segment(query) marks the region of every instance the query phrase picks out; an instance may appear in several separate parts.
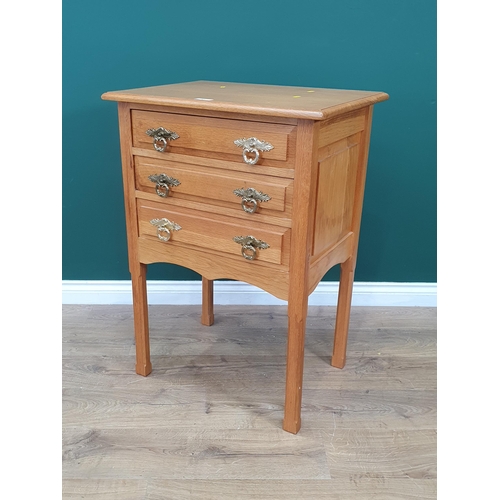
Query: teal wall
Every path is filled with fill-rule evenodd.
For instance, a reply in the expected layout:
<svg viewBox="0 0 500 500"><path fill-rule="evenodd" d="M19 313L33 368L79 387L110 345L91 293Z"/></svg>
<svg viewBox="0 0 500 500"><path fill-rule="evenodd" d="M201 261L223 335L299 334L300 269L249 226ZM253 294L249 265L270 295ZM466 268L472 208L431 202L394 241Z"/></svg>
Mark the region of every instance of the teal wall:
<svg viewBox="0 0 500 500"><path fill-rule="evenodd" d="M436 282L436 5L434 0L310 0L302 3L295 0L242 2L226 0L198 1L64 0L63 10L63 279L90 280L103 279L129 279L127 260L116 103L101 101L100 96L105 91L199 80L205 80L385 91L391 99L375 106L356 281ZM198 275L184 268L155 263L147 274L149 279L196 279ZM326 275L325 280L338 280L338 267Z"/></svg>

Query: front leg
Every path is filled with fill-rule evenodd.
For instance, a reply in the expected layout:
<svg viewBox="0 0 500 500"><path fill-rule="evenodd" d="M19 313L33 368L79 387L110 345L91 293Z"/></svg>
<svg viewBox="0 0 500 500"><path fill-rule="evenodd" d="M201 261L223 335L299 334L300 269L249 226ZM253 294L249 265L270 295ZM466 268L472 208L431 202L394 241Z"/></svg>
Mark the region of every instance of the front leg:
<svg viewBox="0 0 500 500"><path fill-rule="evenodd" d="M288 334L287 355L286 378L285 401L283 429L295 435L300 429L301 425L301 409L304 361L304 350L308 297L305 290L299 294L294 294L295 296L288 304Z"/></svg>
<svg viewBox="0 0 500 500"><path fill-rule="evenodd" d="M146 287L146 275L147 265L138 263L131 266L131 271L133 303L135 339L136 345L136 373L141 375L146 376L152 371L152 367L150 359L149 329L148 316L147 290Z"/></svg>

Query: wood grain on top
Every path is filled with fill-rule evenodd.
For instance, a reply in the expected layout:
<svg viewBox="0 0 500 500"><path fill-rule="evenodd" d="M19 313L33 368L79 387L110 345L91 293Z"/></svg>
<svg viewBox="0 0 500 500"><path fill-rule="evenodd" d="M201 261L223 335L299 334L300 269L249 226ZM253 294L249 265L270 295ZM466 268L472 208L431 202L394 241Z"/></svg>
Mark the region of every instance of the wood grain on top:
<svg viewBox="0 0 500 500"><path fill-rule="evenodd" d="M102 99L107 100L144 104L169 105L185 108L194 108L226 112L235 112L251 114L321 120L385 100L390 97L385 93L378 92L266 85L232 83L227 82L196 81L191 82L109 92L102 95Z"/></svg>

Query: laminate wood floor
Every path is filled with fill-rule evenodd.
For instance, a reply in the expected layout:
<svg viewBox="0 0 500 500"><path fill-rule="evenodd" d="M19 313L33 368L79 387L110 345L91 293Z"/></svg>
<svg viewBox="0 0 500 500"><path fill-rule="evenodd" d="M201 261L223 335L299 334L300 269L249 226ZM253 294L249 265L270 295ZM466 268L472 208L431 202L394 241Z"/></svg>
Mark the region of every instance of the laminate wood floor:
<svg viewBox="0 0 500 500"><path fill-rule="evenodd" d="M286 306L215 306L215 325L206 328L199 323L200 306L150 306L150 329L153 372L145 378L135 374L132 306L63 306L63 499L171 500L270 499L436 499L436 308L352 307L346 368L339 370L330 366L335 314L335 307L310 307L307 326L303 394L302 428L296 436L281 430L283 416L287 317Z"/></svg>

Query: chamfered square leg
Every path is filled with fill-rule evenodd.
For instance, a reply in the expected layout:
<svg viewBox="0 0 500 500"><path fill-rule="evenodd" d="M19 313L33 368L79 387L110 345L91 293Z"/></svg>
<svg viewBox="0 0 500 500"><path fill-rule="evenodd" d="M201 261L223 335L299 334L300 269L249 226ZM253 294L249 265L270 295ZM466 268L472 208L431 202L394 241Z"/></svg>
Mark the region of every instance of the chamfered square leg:
<svg viewBox="0 0 500 500"><path fill-rule="evenodd" d="M144 264L137 264L132 267L131 272L133 300L134 324L136 351L136 373L141 375L146 376L152 371L152 367L150 359L149 329L148 314L147 292L146 285L146 276L147 266Z"/></svg>
<svg viewBox="0 0 500 500"><path fill-rule="evenodd" d="M206 326L210 326L214 323L213 302L213 280L206 279L205 277L202 277L202 306L201 323Z"/></svg>
<svg viewBox="0 0 500 500"><path fill-rule="evenodd" d="M335 328L333 353L331 362L332 366L342 369L345 365L347 343L350 315L353 286L354 276L354 266L353 257L341 264L341 270Z"/></svg>
<svg viewBox="0 0 500 500"><path fill-rule="evenodd" d="M304 348L306 324L307 312L307 295L303 299L305 303L297 307L292 303L289 302L288 309L288 333L287 354L286 377L285 400L283 427L285 431L295 434L300 430L301 424L301 409L304 361Z"/></svg>

